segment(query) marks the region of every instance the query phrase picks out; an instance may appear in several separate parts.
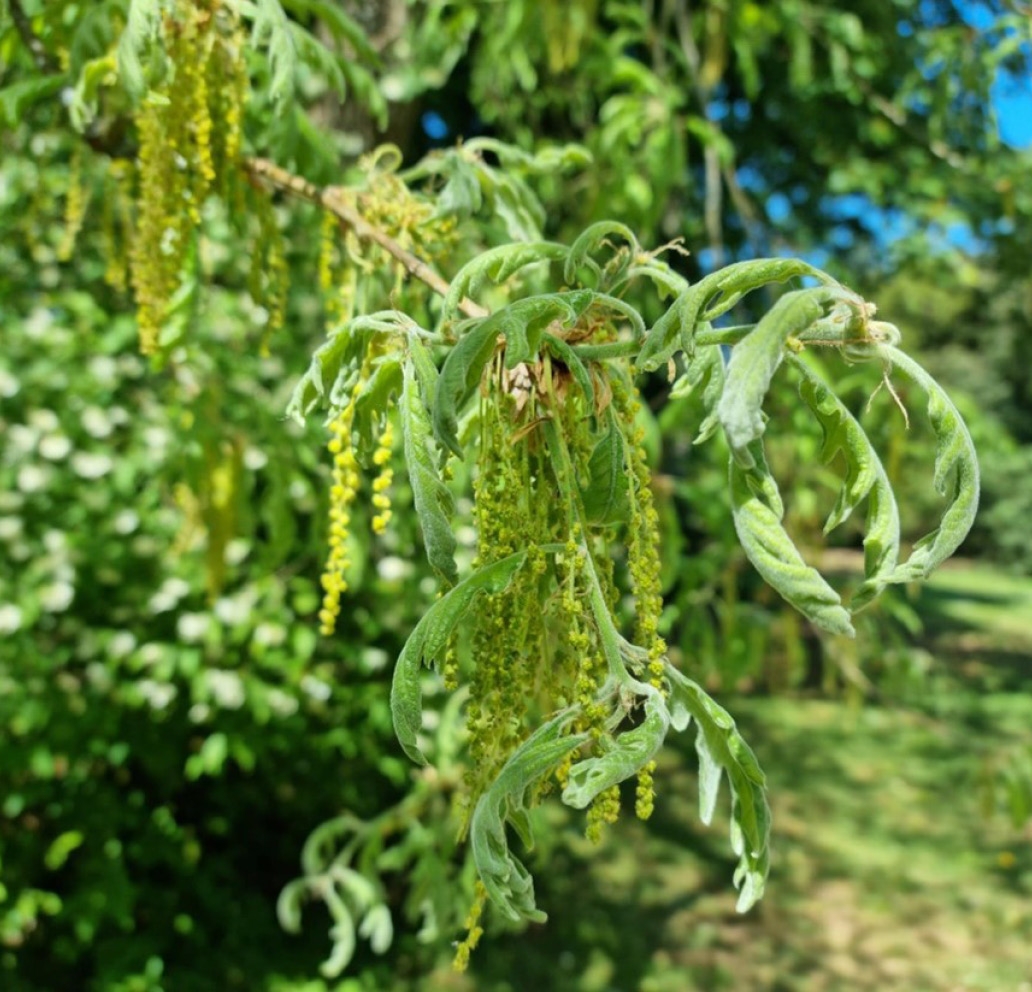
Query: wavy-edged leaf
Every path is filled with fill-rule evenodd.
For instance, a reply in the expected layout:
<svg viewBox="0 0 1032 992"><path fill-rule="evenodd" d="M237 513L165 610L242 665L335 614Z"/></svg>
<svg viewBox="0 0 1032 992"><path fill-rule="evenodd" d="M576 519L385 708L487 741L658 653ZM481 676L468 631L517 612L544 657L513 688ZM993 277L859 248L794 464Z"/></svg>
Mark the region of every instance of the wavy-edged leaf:
<svg viewBox="0 0 1032 992"><path fill-rule="evenodd" d="M734 524L740 542L749 560L765 580L784 598L819 627L832 633L855 636L849 614L842 606L840 597L815 568L806 563L781 523L782 507L777 486L767 467L760 442L754 442L750 450L754 465L749 469L730 457L730 487Z"/></svg>
<svg viewBox="0 0 1032 992"><path fill-rule="evenodd" d="M363 384L355 402L355 426L358 438L358 449L361 455L365 456L371 453L377 445L379 425L389 411L393 397L400 392L402 385L402 361L394 354L383 356L377 360L367 381Z"/></svg>
<svg viewBox="0 0 1032 992"><path fill-rule="evenodd" d="M578 762L570 768L567 784L562 793L562 801L573 808L582 809L602 792L634 775L650 761L662 745L670 726L671 718L662 695L654 691L645 703L645 718L640 725L619 735L610 750Z"/></svg>
<svg viewBox="0 0 1032 992"><path fill-rule="evenodd" d="M29 106L54 95L67 85L67 77L63 74L30 77L0 88L0 122L6 127L13 128L22 121ZM77 121L75 127L80 127Z"/></svg>
<svg viewBox="0 0 1032 992"><path fill-rule="evenodd" d="M505 590L526 559L526 552L521 551L481 568L454 587L431 606L410 635L397 661L393 676L390 701L395 733L407 757L421 765L427 761L415 742L422 723L420 672L423 664L434 665L446 647L452 632L468 611L479 594L496 594Z"/></svg>
<svg viewBox="0 0 1032 992"><path fill-rule="evenodd" d="M708 347L687 358L687 366L685 371L673 385L670 395L671 399L679 399L701 390L702 406L709 413L704 419L694 440L695 444L701 444L713 436L719 425L716 407L723 392L726 374L726 368L722 352L719 347Z"/></svg>
<svg viewBox="0 0 1032 992"><path fill-rule="evenodd" d="M368 941L373 952L379 955L384 954L389 948L393 940L394 931L392 915L388 906L383 903L378 903L369 909L359 926L359 936Z"/></svg>
<svg viewBox="0 0 1032 992"><path fill-rule="evenodd" d="M604 526L618 524L628 519L630 510L628 487L629 479L626 469L626 443L612 410L608 408L606 412L606 429L594 447L588 463L588 477L582 488L583 505L587 521L592 524Z"/></svg>
<svg viewBox="0 0 1032 992"><path fill-rule="evenodd" d="M566 292L540 295L518 300L497 313L502 331L506 338L505 364L510 369L521 363L531 363L537 360L543 334L554 322L565 328L574 326L600 296L591 290L576 290Z"/></svg>
<svg viewBox="0 0 1032 992"><path fill-rule="evenodd" d="M488 280L500 285L527 266L564 259L569 251L565 245L547 241L523 241L498 246L480 254L463 266L451 281L449 290L443 301L440 320L441 324L455 317L462 299L466 297L474 298Z"/></svg>
<svg viewBox="0 0 1032 992"><path fill-rule="evenodd" d="M564 267L564 278L567 284L573 284L580 269L588 265L597 275L601 269L591 256L597 249L606 244L610 235L616 235L626 241L633 257L641 251L636 237L629 227L617 221L603 220L591 225L578 236L570 247Z"/></svg>
<svg viewBox="0 0 1032 992"><path fill-rule="evenodd" d="M562 362L567 368L584 395L588 407L593 409L595 396L594 385L589 370L583 361L573 348L564 340L546 332L542 338L542 342L556 359Z"/></svg>
<svg viewBox="0 0 1032 992"><path fill-rule="evenodd" d="M274 105L282 109L293 97L298 57L296 41L291 22L278 0L256 0L253 5L252 34L252 44L256 47L267 46L270 70L269 96Z"/></svg>
<svg viewBox="0 0 1032 992"><path fill-rule="evenodd" d="M161 0L130 0L126 15L125 27L117 45L117 62L119 79L131 99L135 101L142 97L147 88L141 56L144 50L159 38L163 6Z"/></svg>
<svg viewBox="0 0 1032 992"><path fill-rule="evenodd" d="M286 414L302 424L308 413L327 395L339 394L352 373L357 370L373 333L411 336L425 332L409 317L402 312L390 310L378 312L349 320L335 328L326 341L314 352L309 367L298 382L287 405Z"/></svg>
<svg viewBox="0 0 1032 992"><path fill-rule="evenodd" d="M784 357L786 341L823 317L828 298L828 290L823 288L790 292L781 297L748 335L733 348L727 369L724 389L717 407L717 414L734 457L746 467L752 465L749 444L761 437L764 429L763 404L774 374Z"/></svg>
<svg viewBox="0 0 1032 992"><path fill-rule="evenodd" d="M739 860L734 879L739 894L737 912L745 912L762 897L769 868L769 841L771 818L766 796L765 777L753 752L739 732L732 717L698 685L666 663L666 675L670 688L669 705L675 729L682 720L686 725L687 717L674 718L678 714L686 714L695 719L698 729L696 747L700 761L700 815L704 823L710 823L715 808L721 772L727 777L731 793L731 845Z"/></svg>
<svg viewBox="0 0 1032 992"><path fill-rule="evenodd" d="M499 322L487 317L464 334L450 351L442 367L435 392L433 416L433 426L434 434L440 443L461 458L462 452L458 439L458 419L459 411L478 385L485 366L495 351L499 329Z"/></svg>
<svg viewBox="0 0 1032 992"><path fill-rule="evenodd" d="M545 922L546 914L536 908L532 878L524 865L510 850L506 833L506 823L511 821L527 847L532 845L528 812L531 791L536 783L551 771L572 751L589 739L587 734L570 734L566 732L575 712L569 711L553 718L538 729L514 751L492 784L478 800L470 825L470 845L476 868L492 902L507 920Z"/></svg>
<svg viewBox="0 0 1032 992"><path fill-rule="evenodd" d="M680 294L649 331L636 363L643 370L652 371L666 364L679 348L691 355L695 330L729 310L749 292L773 282L781 282L797 276L811 276L826 284L837 285L831 277L807 263L797 259L764 258L733 264L707 276Z"/></svg>
<svg viewBox="0 0 1032 992"><path fill-rule="evenodd" d="M405 458L413 493L413 500L422 533L427 556L431 566L451 584L457 582L458 574L454 559L456 540L450 524L450 519L454 509L452 494L439 476L431 447L433 443L429 416L422 397L414 360L404 365L404 383L400 409L402 420ZM424 350L417 340L410 346Z"/></svg>
<svg viewBox="0 0 1032 992"><path fill-rule="evenodd" d="M835 505L824 526L824 532L828 533L848 518L851 513L864 499L868 500L864 539L865 579L849 605L855 611L871 601L889 581L898 561L900 534L899 512L888 475L869 438L859 423L823 380L800 359L793 356L789 359L802 376L800 393L821 424L824 435L822 457L829 463L840 450L846 463L846 474Z"/></svg>
<svg viewBox="0 0 1032 992"><path fill-rule="evenodd" d="M888 344L878 349L882 357L900 370L927 394L928 400L928 415L937 440L934 474L934 484L937 491L949 500L938 527L916 543L907 561L899 565L892 577L892 582L909 582L925 577L960 546L972 526L978 507L980 492L980 472L974 445L967 427L956 407L938 383L913 359Z"/></svg>

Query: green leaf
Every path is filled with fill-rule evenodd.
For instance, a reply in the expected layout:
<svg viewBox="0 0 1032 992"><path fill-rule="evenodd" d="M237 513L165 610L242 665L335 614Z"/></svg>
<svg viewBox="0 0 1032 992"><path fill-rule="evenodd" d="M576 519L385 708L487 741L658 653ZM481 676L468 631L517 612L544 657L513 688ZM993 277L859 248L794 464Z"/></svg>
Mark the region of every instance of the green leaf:
<svg viewBox="0 0 1032 992"><path fill-rule="evenodd" d="M70 119L74 128L82 133L96 116L101 88L114 82L117 77L117 64L114 54L109 52L104 56L90 60L82 68L75 86L69 110Z"/></svg>
<svg viewBox="0 0 1032 992"><path fill-rule="evenodd" d="M532 878L523 863L510 852L505 825L511 821L527 847L531 847L532 839L527 811L533 786L551 771L572 751L588 739L588 734L569 734L565 732L575 713L568 711L553 718L537 730L513 752L495 780L478 801L470 825L470 845L475 865L489 896L502 915L514 922L525 920L544 922L547 916L535 906Z"/></svg>
<svg viewBox="0 0 1032 992"><path fill-rule="evenodd" d="M902 372L928 395L928 413L937 441L934 475L934 484L937 491L949 500L938 527L916 543L908 560L898 567L892 577L891 582L908 582L924 578L960 546L972 526L978 507L980 491L980 474L976 451L967 427L955 406L938 383L913 359L889 345L879 347L879 354Z"/></svg>
<svg viewBox="0 0 1032 992"><path fill-rule="evenodd" d="M278 0L256 0L255 4L249 6L253 11L252 34L251 44L256 47L267 46L270 69L270 80L269 95L272 102L281 110L293 98L298 55L292 24Z"/></svg>
<svg viewBox="0 0 1032 992"><path fill-rule="evenodd" d="M646 371L654 370L666 364L679 348L691 355L695 330L731 309L747 293L767 284L805 275L814 277L826 284L835 284L831 277L805 262L795 259L766 258L733 264L706 277L680 295L650 330L637 360L637 366Z"/></svg>
<svg viewBox="0 0 1032 992"><path fill-rule="evenodd" d="M484 367L494 353L499 332L498 322L487 318L462 335L449 353L442 367L435 392L433 415L433 431L440 443L461 458L463 453L458 440L458 416L460 410L480 382Z"/></svg>
<svg viewBox="0 0 1032 992"><path fill-rule="evenodd" d="M568 250L565 245L547 241L532 241L505 244L481 253L463 266L451 281L449 291L442 304L440 325L454 318L463 298L473 298L481 291L488 280L499 285L527 266L560 260L566 257Z"/></svg>
<svg viewBox="0 0 1032 992"><path fill-rule="evenodd" d="M557 322L564 329L574 326L599 297L591 290L576 290L567 292L535 296L516 301L498 313L500 328L506 339L505 364L510 369L521 363L531 363L537 360L542 337L548 327Z"/></svg>
<svg viewBox="0 0 1032 992"><path fill-rule="evenodd" d="M765 580L790 603L819 627L836 634L855 635L848 613L841 605L840 597L817 571L806 563L781 523L783 510L777 486L767 467L760 442L755 442L750 450L753 467L747 468L732 457L730 461L730 486L734 523L739 540L749 560Z"/></svg>
<svg viewBox="0 0 1032 992"><path fill-rule="evenodd" d="M626 458L625 441L610 407L606 413L606 430L595 446L588 463L588 479L582 490L583 504L587 522L597 525L610 525L627 521L629 514L628 474L625 465Z"/></svg>
<svg viewBox="0 0 1032 992"><path fill-rule="evenodd" d="M562 793L562 801L573 808L583 809L600 793L634 775L652 758L662 745L670 726L670 716L663 698L659 691L654 691L645 703L646 717L640 725L619 735L609 751L576 763L571 767L567 784Z"/></svg>
<svg viewBox="0 0 1032 992"><path fill-rule="evenodd" d="M117 47L118 77L132 101L140 100L147 88L140 53L159 38L161 27L161 17L164 4L159 0L130 0L126 15L126 23Z"/></svg>
<svg viewBox="0 0 1032 992"><path fill-rule="evenodd" d="M59 92L67 83L67 76L61 75L36 76L17 81L0 89L0 122L6 127L12 129L22 121L28 107Z"/></svg>
<svg viewBox="0 0 1032 992"><path fill-rule="evenodd" d="M347 321L332 330L327 341L316 350L312 357L309 368L298 382L287 405L286 414L301 423L321 399L339 397L360 365L371 335L377 333L402 336L409 338L425 332L410 318L402 312L390 310L378 312Z"/></svg>
<svg viewBox="0 0 1032 992"><path fill-rule="evenodd" d="M769 868L769 839L771 818L766 796L765 777L750 747L738 731L734 721L700 686L676 670L667 661L665 674L670 687L669 706L674 729L694 718L698 728L696 747L700 762L700 816L704 823L712 822L722 772L726 776L731 790L731 845L739 860L733 879L739 890L737 912L745 912L762 897Z"/></svg>
<svg viewBox="0 0 1032 992"><path fill-rule="evenodd" d="M584 395L588 407L593 409L595 398L594 386L589 370L575 350L564 340L546 332L541 339L543 343L555 358L562 362L567 368Z"/></svg>
<svg viewBox="0 0 1032 992"><path fill-rule="evenodd" d="M386 904L380 903L370 908L359 927L359 935L368 941L374 953L381 955L388 950L392 942L394 933L392 916L390 910Z"/></svg>
<svg viewBox="0 0 1032 992"><path fill-rule="evenodd" d="M610 244L607 240L610 235L617 235L629 244L632 257L640 253L640 246L632 231L625 225L616 221L604 220L592 224L580 234L570 247L564 267L564 278L567 284L572 284L576 281L578 270L588 265L597 275L601 269L590 255L602 246Z"/></svg>
<svg viewBox="0 0 1032 992"><path fill-rule="evenodd" d="M687 364L686 372L673 384L670 395L670 399L679 399L702 389L702 405L709 413L702 423L693 443L700 444L712 437L720 423L715 409L724 390L726 371L723 355L719 347L709 347L686 358Z"/></svg>
<svg viewBox="0 0 1032 992"><path fill-rule="evenodd" d="M840 450L848 468L835 505L825 524L824 532L828 533L848 518L854 508L867 498L868 508L864 539L865 561L865 580L852 599L850 606L854 611L870 602L890 580L897 565L900 539L900 519L895 497L886 470L862 427L836 395L802 360L794 356L789 359L803 377L799 393L821 423L824 434L822 457L829 463Z"/></svg>
<svg viewBox="0 0 1032 992"><path fill-rule="evenodd" d="M746 467L751 467L750 444L761 437L765 428L762 406L774 374L784 357L786 341L823 317L828 296L827 288L791 292L781 297L747 336L732 349L723 392L717 407L717 414L734 457Z"/></svg>
<svg viewBox="0 0 1032 992"><path fill-rule="evenodd" d="M393 354L382 357L376 362L368 379L362 386L355 403L355 426L358 437L358 450L365 457L376 448L379 425L389 412L393 396L398 393L402 385L402 364L400 359Z"/></svg>
<svg viewBox="0 0 1032 992"><path fill-rule="evenodd" d="M458 575L454 559L456 540L451 528L450 519L454 509L451 493L438 474L432 448L433 444L429 416L421 394L417 372L413 360L404 365L404 384L400 408L403 430L405 459L413 492L413 499L423 536L427 557L432 567L452 585L457 581ZM425 350L418 341L412 340L411 348Z"/></svg>
<svg viewBox="0 0 1032 992"><path fill-rule="evenodd" d="M290 934L299 934L301 929L301 903L308 890L308 880L303 878L294 880L284 886L278 897L276 905L276 914L281 927Z"/></svg>
<svg viewBox="0 0 1032 992"><path fill-rule="evenodd" d="M422 724L420 673L422 664L435 665L446 646L453 630L466 614L479 594L496 594L504 591L525 561L526 553L521 551L481 568L461 582L433 604L410 635L396 663L393 677L390 701L395 733L407 756L420 765L427 761L415 742Z"/></svg>

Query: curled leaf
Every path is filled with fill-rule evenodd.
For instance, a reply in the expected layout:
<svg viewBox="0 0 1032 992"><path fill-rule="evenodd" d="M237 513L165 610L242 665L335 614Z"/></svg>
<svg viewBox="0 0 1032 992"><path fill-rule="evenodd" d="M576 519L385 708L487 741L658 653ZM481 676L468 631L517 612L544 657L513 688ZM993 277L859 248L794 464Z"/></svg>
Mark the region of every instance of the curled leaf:
<svg viewBox="0 0 1032 992"><path fill-rule="evenodd" d="M751 469L730 458L730 486L734 524L741 544L749 560L765 580L792 605L818 626L832 633L854 636L854 632L848 612L842 607L840 598L818 571L807 564L781 524L782 508L777 486L767 467L760 442L755 442L750 448Z"/></svg>
<svg viewBox="0 0 1032 992"><path fill-rule="evenodd" d="M934 475L934 484L937 491L949 500L938 527L916 543L908 560L899 565L891 578L892 582L907 582L923 578L957 550L970 530L978 508L980 489L980 474L976 451L968 429L957 409L940 385L913 359L889 345L883 345L879 350L883 358L899 369L925 392L928 398L928 413L937 441Z"/></svg>
<svg viewBox="0 0 1032 992"><path fill-rule="evenodd" d="M588 266L598 273L599 267L591 257L592 253L607 242L609 235L616 235L628 243L633 254L640 252L640 247L634 234L627 226L617 221L605 220L592 224L580 234L570 247L564 268L564 278L567 284L574 284L578 271L583 267Z"/></svg>
<svg viewBox="0 0 1032 992"><path fill-rule="evenodd" d="M595 394L591 375L584 362L576 352L566 341L551 334L545 333L542 340L550 353L565 365L584 395L589 407L593 407Z"/></svg>
<svg viewBox="0 0 1032 992"><path fill-rule="evenodd" d="M489 318L480 322L461 337L449 353L442 367L435 392L433 419L433 431L439 442L461 458L462 452L458 439L458 418L459 412L479 383L484 367L494 352L499 329L497 324Z"/></svg>
<svg viewBox="0 0 1032 992"><path fill-rule="evenodd" d="M408 758L420 764L426 764L426 759L415 742L422 723L420 672L422 664L435 665L444 650L454 629L468 611L479 593L496 594L504 591L526 559L526 552L521 551L477 570L434 603L421 619L409 637L396 663L392 683L390 702L395 733Z"/></svg>
<svg viewBox="0 0 1032 992"><path fill-rule="evenodd" d="M710 322L729 310L747 293L767 284L805 275L815 277L825 284L835 284L831 277L801 260L792 259L767 258L732 264L707 276L681 293L649 331L636 363L642 370L651 371L665 365L679 348L689 355L693 351L693 335L702 324Z"/></svg>
<svg viewBox="0 0 1032 992"><path fill-rule="evenodd" d="M449 290L443 302L440 321L442 325L455 317L463 297L476 297L487 280L499 285L527 266L561 260L566 257L568 250L565 245L546 241L521 241L498 246L481 253L463 266L451 281Z"/></svg>
<svg viewBox="0 0 1032 992"><path fill-rule="evenodd" d="M799 290L782 296L747 336L733 348L727 369L724 389L717 407L717 414L735 458L748 468L751 464L750 444L762 435L764 428L762 406L774 374L784 357L786 340L823 318L829 290L819 288L815 290Z"/></svg>
<svg viewBox="0 0 1032 992"><path fill-rule="evenodd" d="M829 462L840 450L848 468L835 505L824 527L825 534L847 519L855 507L867 498L868 507L864 538L865 580L849 605L855 610L871 601L890 580L897 563L900 538L900 522L896 501L887 473L863 428L829 387L800 359L792 357L792 363L802 376L800 393L821 424L824 433L823 458Z"/></svg>
<svg viewBox="0 0 1032 992"><path fill-rule="evenodd" d="M372 950L377 954L384 954L389 948L393 939L393 920L388 906L383 903L378 903L369 909L359 926L359 936L368 941Z"/></svg>
<svg viewBox="0 0 1032 992"><path fill-rule="evenodd" d="M424 404L414 361L407 361L404 367L404 383L400 407L403 431L405 459L412 488L414 505L422 533L427 556L431 566L451 584L457 582L458 574L454 559L456 540L449 521L454 510L452 494L438 474L428 412ZM425 351L418 342L413 342L413 347Z"/></svg>
<svg viewBox="0 0 1032 992"><path fill-rule="evenodd" d="M490 898L501 913L511 921L528 920L542 923L547 915L536 908L532 878L524 865L509 849L505 823L511 822L527 846L532 842L528 813L531 790L537 782L551 771L572 751L589 739L587 734L570 734L565 731L576 713L571 709L553 718L536 731L514 751L495 780L478 801L470 825L470 846L477 870Z"/></svg>
<svg viewBox="0 0 1032 992"><path fill-rule="evenodd" d="M731 793L731 846L739 859L734 879L739 892L737 912L745 912L762 897L769 868L769 839L771 818L766 796L765 777L752 750L739 733L733 719L696 683L666 663L666 676L670 689L669 705L672 714L686 714L695 719L698 730L696 746L700 761L700 815L704 823L709 823L714 812L721 774L726 775ZM676 725L687 718L682 716L672 722Z"/></svg>
<svg viewBox="0 0 1032 992"><path fill-rule="evenodd" d="M568 782L562 793L562 801L573 808L582 809L602 792L634 775L650 761L662 745L671 724L671 718L661 693L653 692L645 703L646 717L640 725L619 735L610 750L574 764L569 771Z"/></svg>

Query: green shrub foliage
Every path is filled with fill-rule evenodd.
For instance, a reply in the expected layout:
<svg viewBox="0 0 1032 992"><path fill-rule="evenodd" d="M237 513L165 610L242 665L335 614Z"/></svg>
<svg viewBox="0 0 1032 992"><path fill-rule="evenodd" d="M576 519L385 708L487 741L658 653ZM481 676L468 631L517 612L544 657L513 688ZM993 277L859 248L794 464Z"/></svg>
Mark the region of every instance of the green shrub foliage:
<svg viewBox="0 0 1032 992"><path fill-rule="evenodd" d="M762 898L769 868L771 822L762 770L731 716L692 677L692 656L676 668L664 639L660 513L653 489L650 423L639 386L692 402L698 419L666 428L720 449L728 470L721 503L754 570L815 628L837 637L854 636L854 615L888 586L923 578L961 544L978 508L979 472L969 431L942 388L903 350L897 328L875 318L875 306L825 272L791 258L757 258L727 265L693 283L624 224L601 220L563 241L544 239L545 211L534 189L586 168L590 156L577 146L551 146L532 154L487 137L432 153L406 170L391 145L375 149L339 184L298 96L314 74L365 101L374 118L385 109L373 82L377 58L358 25L333 4L271 0L131 0L90 15L104 29L72 50L73 118L84 131L109 115L131 122L128 158L110 146L73 170L68 191L69 237L74 240L84 177L100 188L117 216L105 249L111 286L133 291L141 352L191 390L191 354L217 354L226 342L205 334L204 303L246 284L261 329L247 345L266 354L306 322L327 328L285 409L297 424L326 418L329 514L318 624L324 637L357 636L352 616L372 538L421 541L436 587L395 662L389 710L401 751L428 771L398 807L366 821L347 813L311 835L301 874L279 897L283 927L298 929L302 898L321 899L332 917L327 977L341 973L362 938L379 954L392 944L393 924L384 874L405 869L414 879L409 908L429 933L455 929L456 913L440 901L440 887L457 884L452 849L434 849L418 826L420 816L439 815L444 781L462 850L478 880L457 963L462 967L479 939L484 906L512 922L545 920L520 851L533 845L533 808L548 798L585 813L590 838L619 816L623 783L633 781L635 814L646 820L655 808L655 756L670 733L696 735L701 820L710 822L725 782L740 912ZM856 590L838 589L790 531L765 442L781 428L768 397L782 378L799 386L796 410L824 432L823 457L843 472L826 531L863 514L864 575ZM894 487L870 437L836 389L836 374L859 362L876 366L893 397L900 377L923 391L937 445L928 480L946 501L939 525L903 555ZM206 437L199 423L193 505L209 536L208 593L217 598L227 579L226 544L236 529L248 456L230 437ZM187 770L199 778L225 763L257 760L222 734L205 738ZM247 274L210 257L214 229L252 259ZM751 293L764 299L757 321L730 327L724 317ZM310 276L302 285L288 257L295 239L304 241ZM298 540L274 514L266 524L288 556ZM68 832L50 848L53 861L69 858L81 839ZM443 688L453 695L441 714L423 710L426 694ZM208 377L214 410L234 375ZM287 446L313 435L280 425ZM4 96L6 100L43 100L49 89ZM271 476L265 484L282 498L283 481Z"/></svg>

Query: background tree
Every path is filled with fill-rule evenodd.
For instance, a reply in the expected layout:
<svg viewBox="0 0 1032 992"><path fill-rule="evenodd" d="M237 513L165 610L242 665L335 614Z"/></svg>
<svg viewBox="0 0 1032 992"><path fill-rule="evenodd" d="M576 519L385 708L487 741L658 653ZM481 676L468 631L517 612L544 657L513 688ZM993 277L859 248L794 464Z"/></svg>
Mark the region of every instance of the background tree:
<svg viewBox="0 0 1032 992"><path fill-rule="evenodd" d="M868 289L888 274L883 234L887 218L912 235L891 250L906 260L896 310L925 316L944 269L971 292L952 293L926 342L973 354L998 406L989 415L1021 432L1026 393L1017 374L1025 274L1011 260L1028 239L1028 205L1015 179L1028 155L999 142L989 100L994 82L1026 73L1028 17L1003 5L973 13L947 4L845 12L828 5L283 3L8 3L1 39L0 113L6 124L0 290L14 329L5 353L3 534L13 566L1 580L8 782L0 839L5 872L2 963L15 988L286 987L325 947L324 935L305 929L305 947L280 937L268 908L295 873L302 837L322 819L280 914L293 923L292 894L338 882L341 870L381 868L380 890L346 874L348 907L333 907L334 972L347 956L353 914L376 949L391 939L381 906L391 907L400 931L387 965L359 952L356 983L384 988L422 974L460 925L472 896L444 815L464 776L455 708L441 708L434 777L417 778L391 744L385 666L427 604L432 571L409 557L421 532L401 479L392 508L355 504L342 525L351 464L338 461L329 482L318 426L293 426L278 419L328 323L400 304L417 323L431 329L440 313L417 258L452 279L462 263L493 244L549 238L568 245L595 220L617 217L633 232L632 248L683 237L696 254L647 262L667 294L727 263L766 254L803 253ZM636 431L665 471L655 481L668 552L658 575L675 609L652 618L690 674L719 687L762 680L773 689L806 678L867 686L862 659L781 609L744 563L724 496L727 452L687 443L684 423L703 419L689 379L669 402L662 379L649 384ZM770 440L777 476L810 453L791 486L788 525L816 541L823 507L817 441ZM902 449L896 407L883 395L870 436L889 446L889 480L898 488L933 451ZM1027 563L1010 516L1016 489L1000 483L982 549ZM538 267L478 298L490 309L542 292L552 248L537 249ZM338 502L339 554L329 572L348 584L328 603L318 585L327 499ZM355 355L324 350L315 370L343 390L330 398L338 426ZM579 256L614 281L639 249L607 256L600 240ZM1024 457L995 420L975 420L1004 467ZM807 418L791 390L774 389L768 409L803 432ZM903 501L913 537L927 529L930 506L918 483ZM954 313L1000 321L988 351L982 335L955 335ZM902 642L899 625L911 621L905 601L864 621ZM877 368L843 387L857 414L878 382ZM584 475L604 469L609 430L588 438ZM370 454L392 443L374 439L377 407L355 410ZM651 327L669 304L661 292L632 301ZM947 232L980 255L965 263L941 251ZM545 835L546 854L563 859L562 833ZM738 311L743 323L767 311L776 297ZM316 628L338 625L338 642L319 641ZM383 374L384 400L405 373ZM574 286L581 276L569 263L556 268ZM459 300L466 317L481 319L480 305Z"/></svg>

